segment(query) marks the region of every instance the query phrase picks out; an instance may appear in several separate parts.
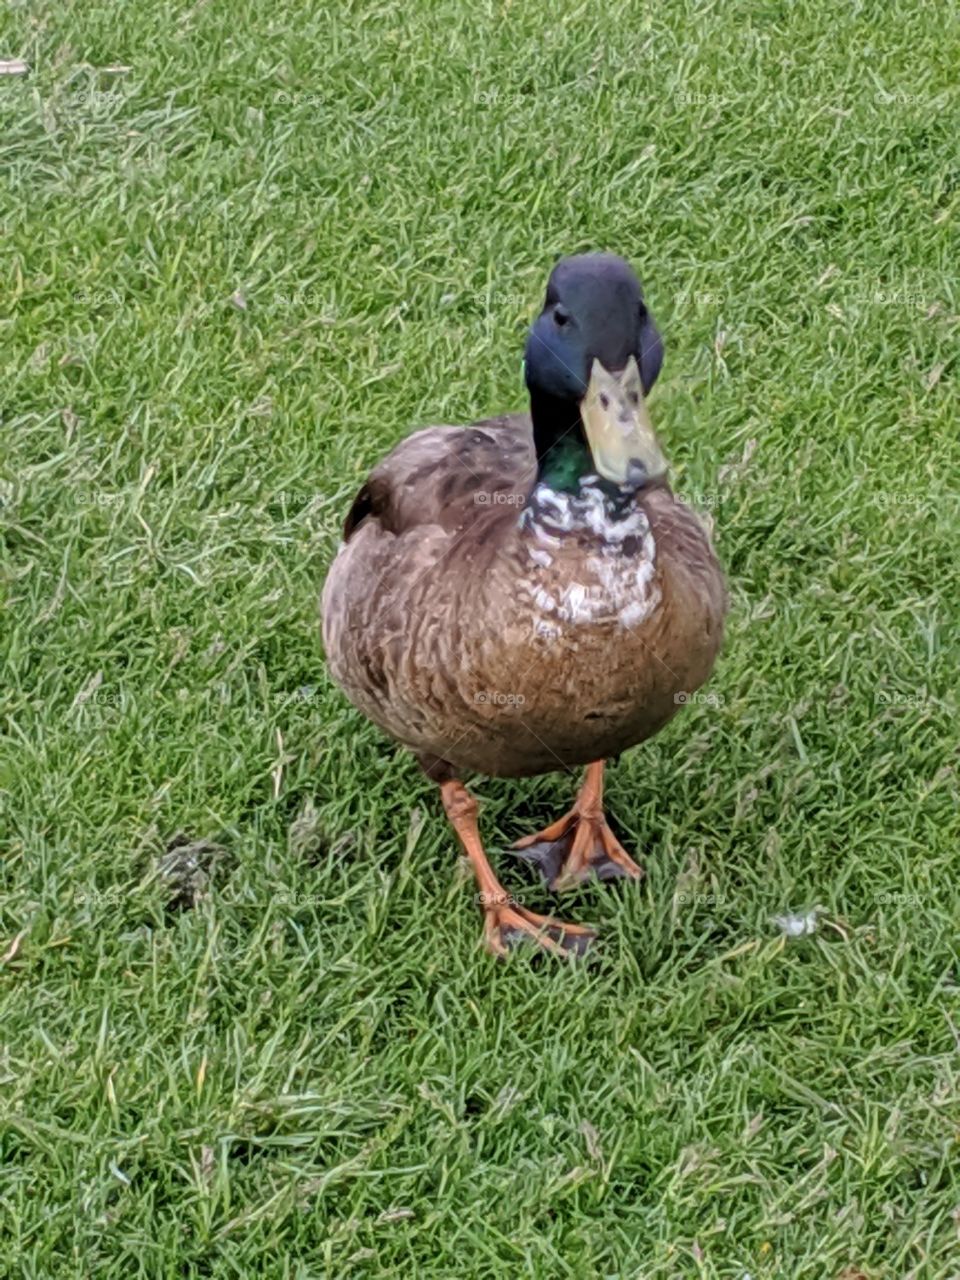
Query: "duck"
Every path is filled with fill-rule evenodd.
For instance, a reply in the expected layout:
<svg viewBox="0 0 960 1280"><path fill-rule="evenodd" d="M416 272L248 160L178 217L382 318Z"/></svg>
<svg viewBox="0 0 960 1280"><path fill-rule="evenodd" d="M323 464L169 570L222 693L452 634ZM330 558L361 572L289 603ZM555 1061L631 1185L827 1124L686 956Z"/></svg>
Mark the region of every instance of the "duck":
<svg viewBox="0 0 960 1280"><path fill-rule="evenodd" d="M321 601L323 641L329 673L356 708L386 735L410 751L439 791L443 808L476 877L486 949L501 957L522 941L556 954L584 954L598 930L532 911L506 891L491 865L480 833L478 803L464 781L472 774L515 779L585 769L571 809L543 830L520 838L512 848L558 893L591 879L639 881L645 872L608 825L603 796L606 763L658 733L710 677L722 642L729 595L710 535L694 509L672 493L667 462L646 401L663 365L663 342L634 269L623 257L608 252L565 256L550 272L543 304L527 335L523 364L530 409L459 426L435 425L408 434L373 468L346 515L341 543L325 580Z"/></svg>

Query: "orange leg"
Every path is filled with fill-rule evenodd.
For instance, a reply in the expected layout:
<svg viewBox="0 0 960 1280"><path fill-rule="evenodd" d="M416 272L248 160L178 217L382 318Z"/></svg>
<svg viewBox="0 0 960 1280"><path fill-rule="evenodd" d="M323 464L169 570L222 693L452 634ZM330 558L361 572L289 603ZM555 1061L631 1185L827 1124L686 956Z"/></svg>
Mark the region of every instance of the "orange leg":
<svg viewBox="0 0 960 1280"><path fill-rule="evenodd" d="M515 842L514 849L523 851L521 856L538 866L548 886L555 890L565 889L594 875L602 880L624 877L640 879L644 872L623 848L608 826L603 811L603 786L604 760L589 765L572 809L544 830Z"/></svg>
<svg viewBox="0 0 960 1280"><path fill-rule="evenodd" d="M479 890L479 899L484 911L484 939L487 949L502 957L515 942L530 937L546 950L559 954L584 952L596 935L592 929L567 923L529 911L512 900L495 875L481 843L477 820L478 807L475 799L459 781L453 780L441 784L441 793L445 811L473 867Z"/></svg>

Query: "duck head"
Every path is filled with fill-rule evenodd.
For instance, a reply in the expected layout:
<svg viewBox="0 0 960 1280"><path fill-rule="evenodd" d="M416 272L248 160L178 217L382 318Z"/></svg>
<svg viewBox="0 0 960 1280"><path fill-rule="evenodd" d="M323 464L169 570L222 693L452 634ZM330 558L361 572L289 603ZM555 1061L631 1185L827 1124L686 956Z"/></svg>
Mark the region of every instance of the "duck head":
<svg viewBox="0 0 960 1280"><path fill-rule="evenodd" d="M543 308L530 330L525 351L525 375L530 398L540 482L565 490L576 490L581 476L593 472L622 489L639 489L662 478L667 466L643 403L659 374L663 355L661 336L645 303L639 281L628 263L614 254L582 254L561 260L550 275Z"/></svg>

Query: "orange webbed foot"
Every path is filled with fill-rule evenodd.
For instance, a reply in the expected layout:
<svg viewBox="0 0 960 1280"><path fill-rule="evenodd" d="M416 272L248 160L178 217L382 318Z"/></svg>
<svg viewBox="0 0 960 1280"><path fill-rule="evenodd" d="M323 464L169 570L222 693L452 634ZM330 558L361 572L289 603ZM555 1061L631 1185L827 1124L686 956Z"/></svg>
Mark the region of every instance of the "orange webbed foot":
<svg viewBox="0 0 960 1280"><path fill-rule="evenodd" d="M573 807L568 813L539 833L522 838L513 845L520 857L536 866L550 890L562 891L593 877L604 881L619 878L641 879L644 872L615 837L606 820L602 805L603 761L588 766L587 774Z"/></svg>
<svg viewBox="0 0 960 1280"><path fill-rule="evenodd" d="M478 808L476 800L458 780L452 779L441 784L441 794L446 813L457 834L476 875L479 889L478 900L484 911L484 942L488 950L498 956L504 956L519 942L532 941L541 949L557 955L581 955L597 935L595 931L587 926L575 925L530 911L518 903L503 887L493 872L481 842L477 821Z"/></svg>
<svg viewBox="0 0 960 1280"><path fill-rule="evenodd" d="M493 895L502 900L483 902L485 916L484 927L484 942L487 949L494 954L502 957L519 944L530 940L541 948L557 955L583 955L596 937L595 931L587 926L576 925L536 913L521 906L505 894Z"/></svg>

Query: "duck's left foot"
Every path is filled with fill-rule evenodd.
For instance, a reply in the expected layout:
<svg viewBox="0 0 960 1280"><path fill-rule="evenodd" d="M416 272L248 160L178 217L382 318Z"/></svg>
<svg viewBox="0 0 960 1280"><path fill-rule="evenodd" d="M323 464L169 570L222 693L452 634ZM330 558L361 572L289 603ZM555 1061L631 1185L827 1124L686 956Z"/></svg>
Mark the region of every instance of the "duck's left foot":
<svg viewBox="0 0 960 1280"><path fill-rule="evenodd" d="M550 890L561 891L594 876L601 880L620 878L640 879L644 872L617 840L606 821L603 810L602 795L604 762L600 761L589 766L573 808L557 821L542 831L517 841L513 847L523 859L536 865Z"/></svg>

